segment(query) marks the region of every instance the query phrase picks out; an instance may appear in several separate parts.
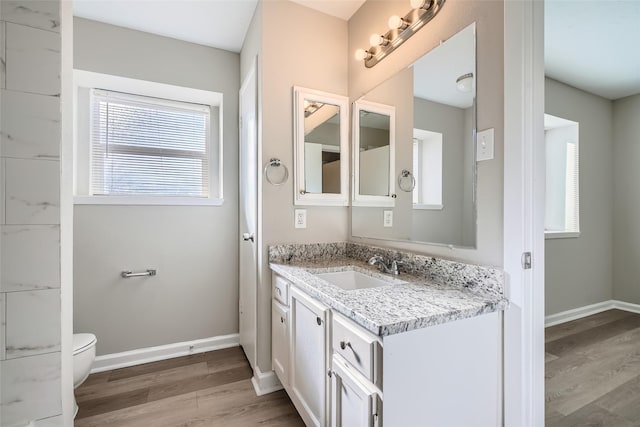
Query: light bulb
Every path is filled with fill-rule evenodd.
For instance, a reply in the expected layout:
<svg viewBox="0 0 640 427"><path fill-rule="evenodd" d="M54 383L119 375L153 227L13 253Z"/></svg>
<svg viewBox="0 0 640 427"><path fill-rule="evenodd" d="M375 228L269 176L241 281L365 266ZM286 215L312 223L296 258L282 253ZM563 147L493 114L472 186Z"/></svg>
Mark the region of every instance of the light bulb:
<svg viewBox="0 0 640 427"><path fill-rule="evenodd" d="M371 57L371 53L363 49L357 49L355 52L355 59L359 61L365 60Z"/></svg>
<svg viewBox="0 0 640 427"><path fill-rule="evenodd" d="M388 23L389 28L393 30L394 29L402 29L407 28L408 24L404 19L397 15L394 15L389 18Z"/></svg>
<svg viewBox="0 0 640 427"><path fill-rule="evenodd" d="M383 36L378 34L372 34L369 40L371 45L375 46L382 45L384 45L383 46L388 44L389 40Z"/></svg>

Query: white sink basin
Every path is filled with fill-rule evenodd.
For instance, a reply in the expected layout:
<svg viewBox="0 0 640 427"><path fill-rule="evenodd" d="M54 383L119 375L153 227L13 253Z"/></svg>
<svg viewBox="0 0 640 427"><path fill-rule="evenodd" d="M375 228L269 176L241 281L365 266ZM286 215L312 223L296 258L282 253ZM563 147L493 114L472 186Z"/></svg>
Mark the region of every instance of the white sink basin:
<svg viewBox="0 0 640 427"><path fill-rule="evenodd" d="M372 288L407 283L393 278L386 279L382 279L370 276L354 270L323 273L317 273L316 276L344 290L354 290Z"/></svg>

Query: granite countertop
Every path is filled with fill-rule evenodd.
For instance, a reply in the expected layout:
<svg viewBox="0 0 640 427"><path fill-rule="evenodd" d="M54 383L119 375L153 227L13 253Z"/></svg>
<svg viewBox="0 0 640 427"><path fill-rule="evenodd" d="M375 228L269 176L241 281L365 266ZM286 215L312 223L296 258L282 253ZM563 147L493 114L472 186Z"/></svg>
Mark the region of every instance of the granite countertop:
<svg viewBox="0 0 640 427"><path fill-rule="evenodd" d="M362 260L344 256L334 256L325 258L321 257L313 260L272 261L270 265L272 270L290 281L305 292L378 336L390 335L502 310L509 306L501 288L498 293L495 288L479 286L466 287L452 279L449 283L446 278L435 281L420 275L403 273L397 276L383 274ZM356 270L374 277L400 280L408 283L371 288L346 291L312 274L350 270Z"/></svg>

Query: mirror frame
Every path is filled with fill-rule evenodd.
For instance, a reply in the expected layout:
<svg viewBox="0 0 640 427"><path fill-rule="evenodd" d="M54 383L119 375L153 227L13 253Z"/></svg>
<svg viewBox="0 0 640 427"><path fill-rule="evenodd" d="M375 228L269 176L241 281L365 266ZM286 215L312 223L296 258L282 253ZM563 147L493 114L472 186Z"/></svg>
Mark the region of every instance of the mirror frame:
<svg viewBox="0 0 640 427"><path fill-rule="evenodd" d="M348 192L349 182L349 135L348 131L349 121L349 104L348 97L312 89L294 86L293 91L294 100L293 104L294 149L294 204L312 206L348 206L349 202ZM340 110L339 114L340 120L340 175L340 193L306 193L305 188L305 153L304 102L305 98L325 103L338 106Z"/></svg>
<svg viewBox="0 0 640 427"><path fill-rule="evenodd" d="M394 207L396 195L395 182L395 107L383 104L368 101L361 99L354 102L353 107L353 150L352 154L353 160L353 198L352 202L353 206L380 207ZM388 196L368 195L363 195L359 193L359 187L360 179L359 175L360 145L360 111L367 111L383 115L388 116L390 120L389 129L389 194Z"/></svg>

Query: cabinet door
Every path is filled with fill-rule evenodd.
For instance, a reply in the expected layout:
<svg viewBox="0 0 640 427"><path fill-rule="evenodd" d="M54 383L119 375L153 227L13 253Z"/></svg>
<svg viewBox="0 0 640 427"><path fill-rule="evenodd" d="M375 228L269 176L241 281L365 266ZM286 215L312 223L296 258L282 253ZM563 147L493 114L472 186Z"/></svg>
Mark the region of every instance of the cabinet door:
<svg viewBox="0 0 640 427"><path fill-rule="evenodd" d="M361 381L357 379L353 373L349 372L349 368L334 356L332 363L332 393L332 404L331 427L377 427L379 418L377 412L377 408L381 407L381 403L378 402L377 393L364 385Z"/></svg>
<svg viewBox="0 0 640 427"><path fill-rule="evenodd" d="M291 288L291 348L290 379L291 398L306 424L310 426L324 427L326 422L327 368L326 345L327 340L326 331L328 308L295 288Z"/></svg>
<svg viewBox="0 0 640 427"><path fill-rule="evenodd" d="M272 303L272 365L275 372L283 386L287 387L289 379L289 340L288 321L289 309L281 304L274 300Z"/></svg>

